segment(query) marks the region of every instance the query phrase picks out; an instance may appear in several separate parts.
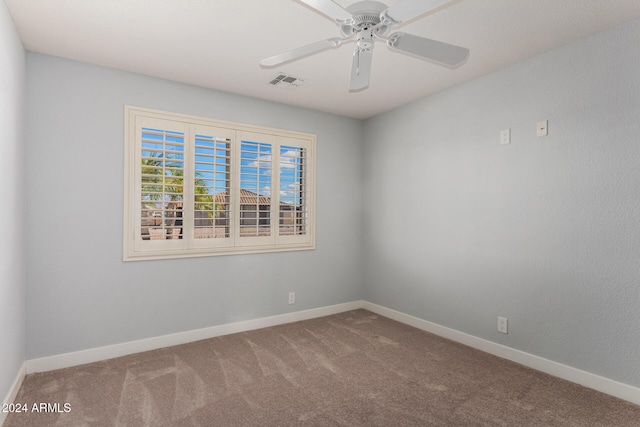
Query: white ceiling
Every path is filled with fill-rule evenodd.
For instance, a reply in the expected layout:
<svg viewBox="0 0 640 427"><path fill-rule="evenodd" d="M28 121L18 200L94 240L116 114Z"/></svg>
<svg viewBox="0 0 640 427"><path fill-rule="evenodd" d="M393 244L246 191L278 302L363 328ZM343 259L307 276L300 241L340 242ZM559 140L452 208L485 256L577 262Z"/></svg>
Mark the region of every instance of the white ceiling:
<svg viewBox="0 0 640 427"><path fill-rule="evenodd" d="M351 93L347 90L354 44L350 43L271 69L260 68L261 59L307 44L341 35L337 24L299 1L293 0L5 0L25 46L28 50L250 96L357 118L367 118L422 97L509 65L640 16L640 0L454 0L434 13L428 14L393 29L470 48L469 61L455 71L396 52L391 52L383 42L376 43L370 85L365 91ZM303 85L292 91L267 84L280 71L306 80ZM334 0L346 8L357 0ZM389 5L400 0L381 0Z"/></svg>

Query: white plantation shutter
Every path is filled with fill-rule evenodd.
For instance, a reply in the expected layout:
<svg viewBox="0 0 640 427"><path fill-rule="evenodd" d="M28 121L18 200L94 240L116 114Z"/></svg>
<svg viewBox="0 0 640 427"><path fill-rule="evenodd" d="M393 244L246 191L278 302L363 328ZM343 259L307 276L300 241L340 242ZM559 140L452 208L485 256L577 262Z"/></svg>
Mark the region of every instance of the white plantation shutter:
<svg viewBox="0 0 640 427"><path fill-rule="evenodd" d="M140 118L136 135L138 149L135 154L138 160L136 198L140 208L136 220L135 230L138 247L180 247L184 244L178 241L182 239L185 165L184 161L185 149L185 127L178 123L169 125L163 121L147 118Z"/></svg>
<svg viewBox="0 0 640 427"><path fill-rule="evenodd" d="M237 237L242 241L238 244L245 245L255 244L257 245L272 244L274 234L272 230L273 202L272 198L274 165L273 160L275 137L268 135L245 132L240 132L238 136L240 145L239 150L240 163L239 186L237 192L240 196L236 202L239 215L239 222L237 230Z"/></svg>
<svg viewBox="0 0 640 427"><path fill-rule="evenodd" d="M308 249L314 249L314 218L315 136L307 134L218 121L126 106L125 197L124 260L134 260Z"/></svg>
<svg viewBox="0 0 640 427"><path fill-rule="evenodd" d="M205 126L196 126L193 138L193 162L194 166L193 189L193 238L195 247L220 246L227 246L231 244L232 234L232 226L231 221L233 196L231 191L232 175L232 143L235 131Z"/></svg>
<svg viewBox="0 0 640 427"><path fill-rule="evenodd" d="M306 185L306 160L307 154L305 148L290 146L280 146L280 176L279 231L279 236L302 235L307 232L306 226L307 220L307 207L306 198L308 191Z"/></svg>
<svg viewBox="0 0 640 427"><path fill-rule="evenodd" d="M314 173L311 157L313 152L313 143L308 140L280 137L279 154L279 202L278 209L279 213L278 236L278 243L302 243L311 241L313 201L313 186L312 177Z"/></svg>

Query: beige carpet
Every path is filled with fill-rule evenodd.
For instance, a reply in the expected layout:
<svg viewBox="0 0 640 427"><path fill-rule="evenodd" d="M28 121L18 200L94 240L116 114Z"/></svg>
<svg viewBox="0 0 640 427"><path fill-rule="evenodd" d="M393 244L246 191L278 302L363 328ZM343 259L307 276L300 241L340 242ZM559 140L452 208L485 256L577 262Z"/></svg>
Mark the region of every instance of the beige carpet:
<svg viewBox="0 0 640 427"><path fill-rule="evenodd" d="M22 403L59 403L61 413L10 413L4 426L295 426L640 426L640 407L463 346L363 310L254 331L236 334L51 372L27 375L16 401ZM69 403L70 411L64 413L64 403Z"/></svg>

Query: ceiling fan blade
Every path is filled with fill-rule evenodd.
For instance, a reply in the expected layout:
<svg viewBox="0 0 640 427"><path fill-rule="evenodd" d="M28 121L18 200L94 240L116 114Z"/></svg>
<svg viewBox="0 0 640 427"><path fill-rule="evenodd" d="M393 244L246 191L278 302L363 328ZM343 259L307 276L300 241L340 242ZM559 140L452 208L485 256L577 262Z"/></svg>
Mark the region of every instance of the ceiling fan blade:
<svg viewBox="0 0 640 427"><path fill-rule="evenodd" d="M370 77L372 61L372 50L359 50L354 53L353 57L351 75L349 90L352 91L356 91L364 89L368 87Z"/></svg>
<svg viewBox="0 0 640 427"><path fill-rule="evenodd" d="M451 68L456 68L465 62L469 54L469 50L465 48L409 34L397 32L390 35L387 43L390 48L411 54L443 66Z"/></svg>
<svg viewBox="0 0 640 427"><path fill-rule="evenodd" d="M290 61L294 60L331 48L339 46L345 39L335 37L337 38L331 38L304 46L267 58L260 61L260 65L266 67L271 67Z"/></svg>
<svg viewBox="0 0 640 427"><path fill-rule="evenodd" d="M402 0L394 4L382 13L382 19L388 18L393 23L400 23L424 14L452 0Z"/></svg>
<svg viewBox="0 0 640 427"><path fill-rule="evenodd" d="M331 0L299 0L302 2L315 9L325 15L339 22L344 23L349 22L352 18L352 14L342 7Z"/></svg>

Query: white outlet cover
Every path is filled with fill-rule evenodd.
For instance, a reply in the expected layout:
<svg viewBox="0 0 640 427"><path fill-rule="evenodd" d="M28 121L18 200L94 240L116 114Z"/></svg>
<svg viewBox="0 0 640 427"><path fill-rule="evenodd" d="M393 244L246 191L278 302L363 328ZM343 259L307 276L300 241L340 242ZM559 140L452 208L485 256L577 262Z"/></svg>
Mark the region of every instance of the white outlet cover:
<svg viewBox="0 0 640 427"><path fill-rule="evenodd" d="M500 332L506 334L508 333L508 322L507 318L502 317L498 317L498 332Z"/></svg>

